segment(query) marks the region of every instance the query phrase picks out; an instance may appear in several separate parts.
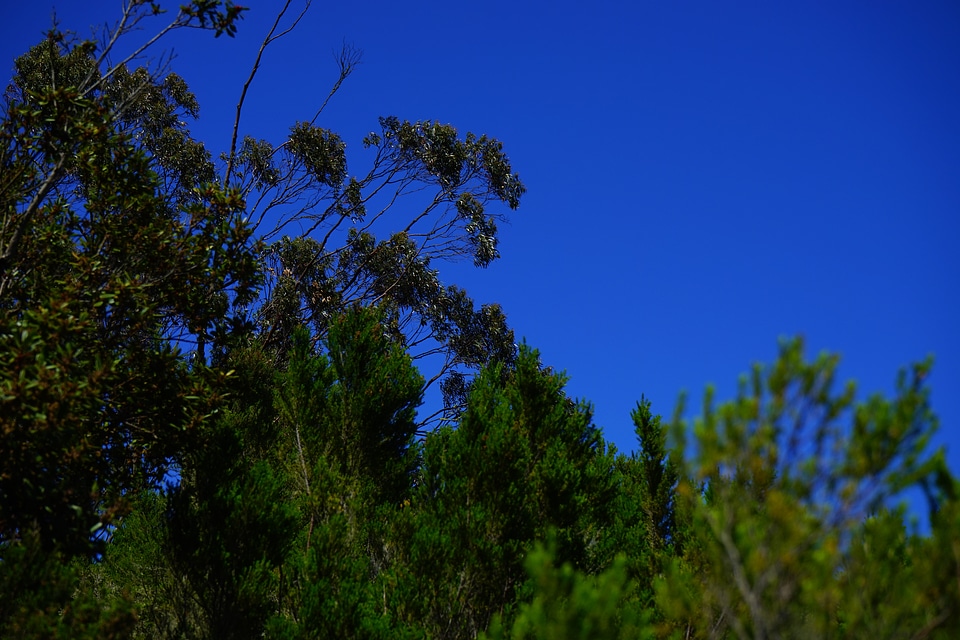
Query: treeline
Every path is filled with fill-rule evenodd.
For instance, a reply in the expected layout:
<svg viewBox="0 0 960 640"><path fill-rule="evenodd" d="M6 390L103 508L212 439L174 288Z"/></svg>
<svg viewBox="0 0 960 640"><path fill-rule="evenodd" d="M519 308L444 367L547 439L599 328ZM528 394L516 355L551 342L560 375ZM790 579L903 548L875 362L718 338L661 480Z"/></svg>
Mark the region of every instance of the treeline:
<svg viewBox="0 0 960 640"><path fill-rule="evenodd" d="M0 129L0 638L638 638L952 638L960 636L960 485L929 441L937 426L925 385L929 361L901 372L894 396L857 400L855 388L835 381L835 356L806 361L801 341L785 341L775 363L754 368L733 400L718 405L708 392L700 418L688 423L683 405L665 422L642 397L632 417L637 439L633 455L618 453L592 421L590 405L567 397L564 376L542 365L536 350L516 342L498 305L475 305L462 289L441 283L437 263L466 256L482 267L498 257L496 205L516 209L525 190L498 141L434 122L384 118L363 143L375 152L367 173L351 175L342 139L312 122L297 123L280 143L237 136L217 163L186 126L200 108L181 77L137 65L141 51L117 62L115 44L167 15L162 32L194 26L231 36L245 9L231 3L196 0L166 14L158 3L128 2L121 21L99 41L74 42L58 30L16 61ZM356 66L358 52L342 50L334 93ZM895 505L908 489L926 497L922 515ZM423 416L423 394L439 386L443 409ZM386 214L402 200L408 211L399 224Z"/></svg>
<svg viewBox="0 0 960 640"><path fill-rule="evenodd" d="M423 379L407 355L385 332L380 311L358 308L335 319L323 344L314 346L307 330L297 330L282 364L256 340L231 352L224 401L185 446L166 488L136 492L95 557L69 557L31 529L5 541L2 571L4 637L283 638L345 637L349 638L922 637L954 638L960 626L957 549L960 519L955 482L937 457L923 457L922 446L933 427L919 368L903 380L897 396L853 405L850 393L832 390L834 359L803 362L800 342L785 343L777 363L759 370L735 401L712 408L696 423L690 448L667 449L668 430L690 433L682 422L667 427L642 401L633 414L638 452L618 454L592 422L590 407L566 397L563 377L542 367L536 352L523 346L513 366L491 365L476 379L458 424L417 437L416 410L422 399ZM931 530L921 535L910 528L906 511L887 507L900 489L916 485L929 489Z"/></svg>

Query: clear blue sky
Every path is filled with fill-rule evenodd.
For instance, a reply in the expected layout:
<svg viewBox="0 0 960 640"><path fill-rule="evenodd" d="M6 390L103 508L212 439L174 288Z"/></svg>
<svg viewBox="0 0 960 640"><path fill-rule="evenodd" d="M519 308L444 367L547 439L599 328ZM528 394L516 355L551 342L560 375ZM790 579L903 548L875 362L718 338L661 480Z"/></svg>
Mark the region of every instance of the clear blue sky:
<svg viewBox="0 0 960 640"><path fill-rule="evenodd" d="M501 232L502 259L482 272L465 263L443 271L445 281L463 284L478 302L500 302L517 334L542 351L544 362L569 373L571 394L595 403L597 422L622 451L634 446L629 412L644 393L662 415L671 415L679 391L687 390L695 407L707 382L716 384L720 400L733 394L738 374L776 354L778 336L804 334L811 355L825 349L843 354L841 375L858 380L862 391L891 391L898 368L932 353L937 357L931 385L951 466L960 473L960 215L960 3L949 1L901 2L487 2L316 2L299 28L268 51L242 120L242 132L279 141L295 121L310 119L337 74L331 53L345 40L364 50L363 62L318 123L339 132L354 151L381 115L439 121L499 138L529 190L520 208ZM192 31L168 41L178 55L172 68L186 79L201 102L201 122L193 129L217 151L226 148L236 100L260 42L281 2L253 0L235 40ZM4 65L41 37L53 1L8 3L0 30ZM63 0L55 4L63 26L85 34L89 25L118 18L120 1Z"/></svg>

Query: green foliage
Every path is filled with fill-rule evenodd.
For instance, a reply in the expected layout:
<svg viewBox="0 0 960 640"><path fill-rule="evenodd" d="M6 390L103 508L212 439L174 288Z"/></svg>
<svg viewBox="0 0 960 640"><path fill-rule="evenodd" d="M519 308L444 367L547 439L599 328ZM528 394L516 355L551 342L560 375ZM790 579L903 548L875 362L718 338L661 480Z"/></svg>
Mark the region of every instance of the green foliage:
<svg viewBox="0 0 960 640"><path fill-rule="evenodd" d="M2 160L11 177L0 189L3 223L0 238L0 343L2 347L0 451L8 461L0 477L0 490L11 498L0 507L0 543L17 539L27 528L37 528L46 546L61 545L70 554L89 547L90 535L124 510L124 494L162 478L168 461L179 452L185 435L211 410L219 375L201 366L188 366L170 340L195 334L202 341L221 334L235 319L229 305L249 302L258 278L258 266L250 247L250 232L239 219L242 200L211 185L196 193L192 203L174 216L154 170L155 160L122 131L110 99L102 92L61 86L58 78L92 78L89 47L63 52L53 40L38 46L18 62L20 97L8 102L0 129ZM37 79L44 75L50 79L45 87Z"/></svg>
<svg viewBox="0 0 960 640"><path fill-rule="evenodd" d="M370 309L357 308L331 323L324 354L312 354L307 331L296 332L288 368L277 380L275 401L282 430L281 459L286 460L292 495L299 505L302 525L295 552L290 557L280 615L271 620L269 629L278 637L369 637L384 633L384 637L396 637L388 623L367 611L378 600L373 580L390 560L383 524L409 494L416 462L415 411L421 400L423 380L403 351L385 335L382 315Z"/></svg>
<svg viewBox="0 0 960 640"><path fill-rule="evenodd" d="M435 122L402 122L395 117L381 118L382 135L375 138L376 144L386 151L399 167L415 174L419 180L436 183L447 195L459 194L453 200L458 216L465 224L464 228L477 266L484 267L499 256L497 249L497 228L493 217L485 215L482 200L473 192L463 189L472 180L480 180L484 191L504 202L512 209L516 209L525 190L517 175L512 173L510 165L498 141L469 133L464 141L457 140L457 132L453 127Z"/></svg>
<svg viewBox="0 0 960 640"><path fill-rule="evenodd" d="M619 555L623 555L631 579L636 583L635 596L638 606L654 611L654 584L670 560L682 552L685 532L682 514L678 514L675 492L680 479L680 471L675 456L667 449L667 427L661 424L660 416L653 415L649 401L642 399L631 414L637 439L637 450L629 456L618 455L616 459L616 477L619 483L612 512L613 522L600 540L602 567L611 562Z"/></svg>
<svg viewBox="0 0 960 640"><path fill-rule="evenodd" d="M415 599L401 599L393 605L401 619L420 622L432 637L454 638L473 637L487 626L493 614L508 612L526 581L522 558L531 544L554 529L559 560L581 567L589 566L602 527L607 523L614 489L612 457L607 452L599 431L592 424L589 406L571 402L563 393L564 377L541 370L537 353L523 346L514 368L505 374L501 365L485 368L470 393L466 409L456 430L445 427L425 439L419 482L406 518L399 521L397 537L407 542L399 548L394 581L412 581Z"/></svg>
<svg viewBox="0 0 960 640"><path fill-rule="evenodd" d="M74 593L85 560L101 551L117 518L126 513L138 492L157 484L216 405L225 373L204 366L204 345L223 348L225 335L242 317L237 308L251 301L261 270L250 245L251 232L239 219L243 204L238 193L203 183L202 154L170 121L183 111L195 110L195 102L175 75L161 81L146 74L126 74L124 67L102 68L114 40L101 51L92 41L73 45L54 28L44 41L16 61L16 74L4 100L0 122L0 408L0 550L6 606L0 613L0 624L11 637L120 637L132 628L133 618L121 597L99 602L87 592ZM164 177L172 168L192 177L190 199L173 189ZM201 8L226 31L239 14L221 15L218 1ZM181 356L176 342L198 341L198 360L192 364ZM133 2L124 9L134 24L148 9ZM180 13L171 28L192 26L191 17Z"/></svg>
<svg viewBox="0 0 960 640"><path fill-rule="evenodd" d="M936 424L925 385L929 361L901 374L895 395L857 401L853 384L836 391L837 357L805 362L801 341L787 341L773 366L755 368L732 401L715 406L709 391L700 420L672 422L675 448L668 448L668 429L643 398L632 415L639 450L618 457L592 422L591 407L566 397L565 377L541 366L537 352L517 345L498 304L476 306L463 289L442 283L437 263L466 256L485 267L498 257L496 202L516 210L524 189L498 141L435 122L384 118L364 142L374 159L366 175L349 175L345 141L311 121L297 123L280 145L235 133L222 179L205 147L191 137L187 123L200 107L180 76L106 63L115 40L163 9L155 2L131 2L103 50L92 42L73 44L57 32L19 59L0 123L0 633L3 637L306 638L943 637L960 636L960 487L929 443ZM165 30L196 26L232 36L244 8L229 2L193 0L179 9ZM912 532L893 499L918 486L930 499L930 534ZM417 408L433 382L438 382L447 406L418 424ZM443 362L427 383L414 362L439 353ZM386 213L402 198L415 209L399 223ZM359 59L344 50L337 89Z"/></svg>
<svg viewBox="0 0 960 640"><path fill-rule="evenodd" d="M312 126L306 123L299 123L292 128L290 138L290 148L293 155L304 164L307 170L318 183L339 190L346 177L345 145L337 134L324 129Z"/></svg>
<svg viewBox="0 0 960 640"><path fill-rule="evenodd" d="M519 200L525 190L516 174L511 173L511 168L499 142L484 136L478 137L470 133L463 142L458 140L456 131L453 127L435 122L402 122L394 117L381 118L382 135L370 140L373 145L378 146L383 143L403 165L422 171L449 191L457 190L477 174L497 197L514 209L519 206Z"/></svg>
<svg viewBox="0 0 960 640"><path fill-rule="evenodd" d="M295 125L287 142L275 147L262 140L245 137L231 169L246 193L257 193L255 219L262 220L269 209L281 206L287 211L264 237L277 238L286 226L296 223L309 231L296 238L280 237L264 255L268 266L268 292L259 318L272 347L282 351L290 342L292 328L306 323L318 338L325 336L331 319L340 315L352 304L376 305L385 310L393 338L417 357L442 352L448 355L436 377L443 388L449 418L463 409L469 382L466 376L489 362L510 363L516 355L513 335L498 305L482 305L479 310L461 288L442 285L436 263L469 255L477 266L486 266L498 257L496 216L486 209L497 200L516 210L524 189L497 140L469 133L461 138L454 127L433 122L406 122L391 116L380 120L381 133L368 136L364 143L375 150L373 165L365 176L348 178L345 144L335 133L306 122ZM385 216L401 197L410 201L416 212L397 224Z"/></svg>
<svg viewBox="0 0 960 640"><path fill-rule="evenodd" d="M858 582L871 563L857 560L858 541L872 540L874 558L894 559L903 516L882 516L861 523L904 488L932 476L945 474L941 456L927 454L927 444L936 424L923 383L929 364L915 365L910 376L900 375L896 397L890 400L877 396L856 404L853 384L834 392L837 357L822 356L810 364L803 360L802 341L784 342L777 362L767 369L756 367L733 401L714 408L708 391L703 416L695 424L696 447L678 491L682 504L679 510L689 513L689 544L660 585L658 603L675 626L706 636L724 632L740 637L828 637L839 634L836 615L861 594L842 591L842 586ZM931 599L930 583L911 581L907 572L898 570L898 589L911 591L918 599L898 605L912 612L923 601L931 605L921 626L931 622L944 623L957 615L942 597ZM900 615L872 607L870 612L891 625ZM674 427L683 454L685 424L679 420Z"/></svg>
<svg viewBox="0 0 960 640"><path fill-rule="evenodd" d="M675 539L674 491L679 479L679 472L667 449L667 433L660 423L660 416L655 416L651 413L649 401L642 399L632 414L639 449L631 458L640 474L637 478L638 502L642 513L646 542L653 551L661 551Z"/></svg>
<svg viewBox="0 0 960 640"><path fill-rule="evenodd" d="M382 314L360 308L333 322L328 339L315 349L306 330L296 330L285 370L276 371L268 352L255 344L234 354L234 398L183 471L183 484L155 506L147 500L122 526L90 583L111 599L130 588L141 610L138 634L147 637L477 637L814 637L908 636L953 637L957 630L958 507L956 483L934 457L913 458L887 446L901 472L909 459L921 476L935 481L931 535L907 534L903 510L855 514L850 505L873 505L902 485L903 474L888 466L871 470L888 488L866 483L870 498L814 492L787 468L763 469L774 458L780 466L793 459L771 455L770 447L790 442L790 429L772 436L780 421L739 423L737 407L723 404L698 422L697 449L681 466L680 450L667 451L665 428L643 400L632 414L642 449L630 457L613 457L590 420L589 407L565 398L562 377L540 367L536 352L522 347L515 368L487 367L473 386L460 425L429 433L418 446L411 437L420 384L409 358L386 336ZM777 365L757 370L759 395L745 393L737 399L797 428L812 426L792 419L794 403L807 404L806 416L854 416L824 408L847 394L833 394L826 380L832 358L806 364L790 342ZM846 445L823 447L841 454L823 470L848 475ZM771 409L770 377L790 401ZM904 404L923 387L907 384L890 404ZM925 402L917 400L912 418L927 415ZM798 456L795 467L804 473L811 462ZM236 603L242 610L214 607L217 602ZM909 439L916 445L931 425ZM728 433L739 444L726 450Z"/></svg>
<svg viewBox="0 0 960 640"><path fill-rule="evenodd" d="M260 638L266 628L271 637L368 636L382 625L360 613L373 602L373 579L384 562L383 520L409 493L417 454L413 441L415 411L424 384L405 353L384 335L380 314L360 307L333 323L323 350L315 352L307 330L296 330L286 369L278 372L256 342L231 354L231 364L241 368L230 380L231 399L223 411L205 425L189 456L184 458L179 485L154 498L145 496L117 533L98 575L111 593L130 586L144 610L138 632L142 637Z"/></svg>
<svg viewBox="0 0 960 640"><path fill-rule="evenodd" d="M96 321L84 310L75 310L62 302L24 313L8 332L0 333L0 363L4 412L2 441L4 464L0 479L4 499L0 511L0 523L5 541L16 539L24 530L36 530L48 549L59 545L69 553L83 553L89 546L91 537L126 508L123 492L142 484L144 474L156 477L161 473L165 459L175 453L180 431L190 426L188 411L200 404L184 396L192 390L188 374L170 351L137 349L138 363L110 358L99 349ZM162 426L169 431L164 439L154 432Z"/></svg>
<svg viewBox="0 0 960 640"><path fill-rule="evenodd" d="M272 161L273 148L267 140L258 140L250 136L245 136L238 157L239 164L247 169L253 177L255 187L262 188L275 186L280 180L279 170Z"/></svg>
<svg viewBox="0 0 960 640"><path fill-rule="evenodd" d="M922 537L908 534L904 525L905 514L903 508L893 511L884 509L867 519L856 529L848 552L844 557L836 587L837 621L833 637L907 638L927 635L934 638L954 638L960 631L960 576L956 571L960 564L960 522L957 518L957 505L955 500L933 518L931 535Z"/></svg>
<svg viewBox="0 0 960 640"><path fill-rule="evenodd" d="M111 539L99 561L85 567L79 586L81 592L94 594L101 602L125 596L135 605L136 625L128 636L136 638L195 638L205 619L189 580L177 570L173 556L167 517L168 496L161 492L141 492L132 505L131 511L112 533Z"/></svg>
<svg viewBox="0 0 960 640"><path fill-rule="evenodd" d="M480 634L480 638L489 640L512 639L574 640L637 639L654 637L646 623L644 611L632 600L637 583L629 578L625 560L621 557L608 569L594 577L578 571L568 563L555 568L552 551L539 544L527 557L525 564L534 586L534 595L532 601L521 604L509 633L503 627L499 616L495 617L488 631Z"/></svg>
<svg viewBox="0 0 960 640"><path fill-rule="evenodd" d="M364 638L377 636L378 619L367 610L366 604L372 598L369 560L356 550L356 533L350 531L350 522L345 513L329 514L323 521L315 523L310 536L309 547L292 557L284 569L287 582L283 600L283 614L272 617L266 625L267 637L281 639L310 638ZM314 484L314 490L337 494L336 484Z"/></svg>
<svg viewBox="0 0 960 640"><path fill-rule="evenodd" d="M398 503L409 487L414 461L409 455L415 432L415 414L422 397L423 379L413 367L405 352L385 336L376 314L357 310L339 319L332 327L326 344L339 383L331 392L331 401L340 405L333 415L339 423L340 450L356 457L347 461L347 472L351 475L366 477L375 485L375 502Z"/></svg>
<svg viewBox="0 0 960 640"><path fill-rule="evenodd" d="M231 37L235 35L237 27L235 23L242 18L242 14L247 8L233 3L229 0L193 0L185 5L181 5L180 12L189 18L194 18L198 21L201 28L213 28L216 37L225 34ZM151 6L157 7L159 3L151 2Z"/></svg>
<svg viewBox="0 0 960 640"><path fill-rule="evenodd" d="M260 637L259 631L276 607L271 601L279 589L277 570L293 542L297 517L292 507L284 498L283 480L267 462L246 463L235 448L234 433L227 432L220 437L225 441L207 446L199 468L170 495L169 507L171 554L178 573L186 577L202 612L203 630L199 637L224 638Z"/></svg>
<svg viewBox="0 0 960 640"><path fill-rule="evenodd" d="M141 67L131 71L124 65L114 69L105 87L104 94L116 111L119 125L123 131L134 137L141 148L150 155L167 195L181 206L195 200L194 191L215 180L214 166L203 144L191 138L185 121L199 117L199 105L183 79L172 72L159 79L154 79L148 69Z"/></svg>
<svg viewBox="0 0 960 640"><path fill-rule="evenodd" d="M80 570L59 553L43 549L39 536L29 532L19 544L10 544L0 547L0 622L0 637L22 639L59 638L63 639L98 638L112 639L128 637L136 619L132 611L132 602L126 598L102 598L92 591L78 590Z"/></svg>

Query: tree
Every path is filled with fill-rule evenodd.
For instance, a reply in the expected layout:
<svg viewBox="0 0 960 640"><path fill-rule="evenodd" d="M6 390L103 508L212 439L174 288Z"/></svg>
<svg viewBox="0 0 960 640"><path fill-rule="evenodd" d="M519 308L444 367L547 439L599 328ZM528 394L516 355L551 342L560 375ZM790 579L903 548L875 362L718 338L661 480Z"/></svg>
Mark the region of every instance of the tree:
<svg viewBox="0 0 960 640"><path fill-rule="evenodd" d="M902 510L893 515L882 509L904 488L935 480L944 489L936 499L944 513L957 513L952 481L940 453L930 454L926 448L936 423L923 382L929 369L929 361L900 374L896 396L889 400L878 395L858 404L853 383L835 391L836 357L824 355L811 363L804 362L802 341L784 341L778 360L769 368L756 367L733 401L714 407L708 391L702 416L694 425L695 446L691 455L685 443L686 423L678 419L673 426L680 453L689 456L678 490L680 509L689 514L688 542L659 585L658 602L670 624L701 637L769 638L862 636L868 618L892 636L903 620L912 633L955 635L958 618L956 583L949 576L957 575L956 531L950 517L934 517L934 539L903 538ZM875 590L859 591L866 578L883 577L874 584L892 586L892 575L897 575L896 604L888 591L875 604L861 599ZM934 557L943 563L932 580L916 572Z"/></svg>
<svg viewBox="0 0 960 640"><path fill-rule="evenodd" d="M360 52L346 45L337 58L339 74L328 97L310 119L292 125L287 139L275 142L239 134L243 102L268 47L294 27L283 28L280 21L291 5L288 0L264 40L242 94L234 124L231 147L227 154L222 183L238 185L248 202L248 216L262 239L270 244L263 254L267 277L265 293L257 314L261 331L282 356L294 328L306 323L317 338L324 337L330 321L354 304L377 305L386 312L391 335L418 360L442 354L442 363L426 384L439 384L445 401L444 410L423 420L424 426L455 417L462 410L471 375L489 362L511 363L517 354L513 335L498 304L486 304L477 309L464 290L454 285L443 286L437 266L440 262L468 257L480 268L499 258L497 224L504 214L489 211L492 204L501 203L515 211L525 189L498 140L485 135L461 134L451 125L428 120L408 121L392 116L380 118L378 129L363 140L363 146L373 152L372 166L360 175L349 175L345 141L333 131L317 124L326 104L360 62ZM408 211L398 221L394 210L401 206ZM290 22L295 26L309 5Z"/></svg>
<svg viewBox="0 0 960 640"><path fill-rule="evenodd" d="M629 577L638 584L635 593L641 608L654 610L654 584L672 558L682 554L684 529L681 514L678 514L676 492L680 478L680 464L667 447L667 426L661 423L661 417L652 413L650 402L643 397L631 415L637 440L637 449L630 456L620 455L616 457L616 478L619 484L613 511L613 522L601 540L604 550L604 565L611 562L619 555L624 555Z"/></svg>
<svg viewBox="0 0 960 640"><path fill-rule="evenodd" d="M138 636L149 637L244 638L270 633L271 637L368 636L379 628L375 617L362 614L372 599L373 580L385 563L385 519L409 494L416 457L413 435L423 382L407 355L386 336L379 312L358 307L332 323L326 340L314 348L306 328L295 332L287 366L278 371L263 346L256 341L231 353L230 362L238 371L229 381L230 399L204 431L204 441L184 458L180 482L159 496L146 494L119 528L93 580L111 594L133 589L142 608Z"/></svg>
<svg viewBox="0 0 960 640"><path fill-rule="evenodd" d="M344 142L332 131L316 126L323 104L309 122L295 123L288 139L276 145L239 134L242 105L268 47L298 24L310 5L309 1L287 27L281 23L293 4L285 2L255 61L238 106L231 146L217 167L202 143L191 138L186 122L197 116L200 107L182 79L166 69L132 68L143 48L114 65L108 59L117 42L163 10L156 3L130 2L116 28L103 32L101 48L91 41L73 45L58 35L55 47L43 45L21 60L13 93L20 101L46 86L52 68L83 95L96 96L112 115L112 126L149 160L172 218L210 196L207 184L219 184L230 198L231 216L244 207L250 231L271 244L258 253L267 285L258 301L221 286L200 287L190 301L195 310L207 308L217 313L232 304L236 308L231 321L206 318L187 321L172 315L164 320L165 335L182 345L193 344L202 362L212 346L214 357L221 357L234 328L246 325L246 313L256 310L260 330L283 359L292 328L306 321L320 339L331 319L355 303L379 305L388 312L393 337L419 357L443 353L442 363L427 385L442 385L448 417L456 414L470 379L465 374L492 359L509 363L515 355L514 338L498 305L485 305L478 310L462 288L441 285L436 262L468 255L484 267L498 256L496 222L502 215L486 211L490 202L501 201L515 210L524 189L497 140L471 134L461 139L453 127L433 122L404 122L392 117L380 119L380 134L372 134L363 142L376 150L373 165L362 178L349 177ZM228 2L197 2L184 6L150 43L174 29L198 25L231 35L244 9ZM20 190L43 189L69 195L72 172L52 161L46 180ZM395 204L401 200L421 209L396 225L388 240L378 240ZM338 60L340 74L329 96L336 92L359 61L359 53L346 46ZM292 225L307 232L292 237L282 236ZM435 424L440 414L423 421ZM32 214L21 217L26 225Z"/></svg>
<svg viewBox="0 0 960 640"><path fill-rule="evenodd" d="M394 524L395 556L386 578L394 596L389 606L398 618L423 627L431 638L470 638L486 628L495 613L508 615L526 585L523 557L532 545L553 530L558 560L582 569L590 568L605 526L609 521L615 486L613 462L599 431L592 423L589 405L573 402L563 393L565 378L541 367L537 352L522 345L516 364L505 376L502 364L485 367L472 389L457 429L445 427L426 437L416 490Z"/></svg>
<svg viewBox="0 0 960 640"><path fill-rule="evenodd" d="M307 227L311 233L297 238L281 237L267 252L269 294L259 317L271 344L284 344L291 327L307 322L318 336L323 336L331 319L353 304L377 304L388 313L391 335L418 358L444 353L444 362L430 382L441 380L450 417L465 398L464 366L475 370L491 361L511 363L515 355L513 336L498 305L486 305L477 310L465 291L455 286L443 287L433 263L470 254L477 266L486 266L498 256L495 218L484 209L491 200L500 200L515 209L524 190L497 141L468 134L462 141L453 127L432 122L404 122L392 117L380 119L381 134L371 134L363 143L376 150L373 166L363 178L347 178L345 145L334 133L305 124L295 125L288 140L275 148L266 143L247 140L238 157L238 168L247 170L245 189L263 189L257 200L273 197L254 215L260 225L270 211L277 211L278 223L264 237L270 239L295 222ZM386 215L400 197L421 209L385 240L378 240L374 232L386 224ZM380 209L367 216L370 205Z"/></svg>
<svg viewBox="0 0 960 640"><path fill-rule="evenodd" d="M140 489L155 486L215 405L224 373L182 357L174 340L180 329L203 335L225 332L242 320L235 307L249 300L258 281L258 267L238 194L197 180L190 199L165 192L160 157L129 133L128 120L144 104L176 101L176 89L145 98L139 91L159 81L147 73L118 94L124 64L105 65L115 39L99 49L91 41L75 45L54 28L45 40L16 61L17 72L3 102L0 128L0 408L0 578L5 594L0 623L3 634L20 637L116 637L125 635L134 621L125 597L98 600L77 591L82 559L102 552L108 533ZM241 10L227 2L187 3L164 31L198 25L229 33ZM131 2L115 35L126 33L153 7Z"/></svg>
<svg viewBox="0 0 960 640"><path fill-rule="evenodd" d="M91 537L125 509L125 494L161 478L186 437L212 408L221 373L182 358L174 339L179 328L201 335L222 333L243 319L234 309L250 300L258 280L258 265L250 244L251 232L240 219L243 205L238 193L209 184L195 188L190 200L166 192L159 173L164 166L124 129L141 103L117 100L116 83L125 81L121 66L101 73L92 42L71 47L56 30L47 39L19 60L0 126L4 180L0 188L0 367L0 396L3 402L0 454L5 462L0 477L0 547L21 538L28 529L36 529L44 546L78 554L88 549ZM226 30L239 11L228 4L205 2L186 5L169 29L213 22ZM143 5L130 5L128 13L144 12ZM139 86L154 86L152 77L143 77Z"/></svg>
<svg viewBox="0 0 960 640"><path fill-rule="evenodd" d="M231 353L257 330L281 365L294 339L287 320L310 320L314 340L327 337L332 321L354 304L378 304L388 312L388 334L402 347L428 340L448 356L434 382L454 368L513 358L513 337L496 305L477 310L462 290L441 287L429 259L471 254L481 266L496 258L496 227L483 205L494 197L516 209L523 189L497 142L484 136L459 139L452 127L382 120L382 136L367 139L379 157L366 178L347 180L343 143L333 133L307 122L293 126L289 140L259 158L264 145L249 138L223 155L222 176L203 145L192 138L186 124L200 108L183 80L163 67L136 66L146 49L174 29L198 27L232 35L244 9L229 2L198 0L185 5L145 44L117 63L110 59L120 40L165 12L157 2L125 3L120 21L95 41L74 42L54 28L47 39L17 61L17 73L4 101L0 233L0 390L2 394L0 553L7 553L35 529L41 546L70 556L99 554L119 517L128 512L140 490L156 487L171 467L182 471L198 450L229 445L229 433L209 418L222 407ZM422 186L437 188L432 201L387 242L377 242L371 225L384 216L388 205L361 225L362 209L392 188L396 199ZM407 459L386 477L370 473L413 432L397 441L349 454L348 471L364 467L380 499L401 493L412 463ZM324 239L290 238L266 250L252 240L255 233L275 239L287 222L314 219ZM284 291L313 305L305 312L283 313ZM334 93L357 61L346 49ZM264 213L282 210L272 234L259 227ZM463 394L464 379L459 371L444 388ZM326 243L350 222L341 250ZM331 289L336 305L316 294ZM268 263L281 257L282 269L272 272ZM418 331L403 315L418 314ZM264 274L270 286L257 302ZM281 35L274 28L263 47Z"/></svg>

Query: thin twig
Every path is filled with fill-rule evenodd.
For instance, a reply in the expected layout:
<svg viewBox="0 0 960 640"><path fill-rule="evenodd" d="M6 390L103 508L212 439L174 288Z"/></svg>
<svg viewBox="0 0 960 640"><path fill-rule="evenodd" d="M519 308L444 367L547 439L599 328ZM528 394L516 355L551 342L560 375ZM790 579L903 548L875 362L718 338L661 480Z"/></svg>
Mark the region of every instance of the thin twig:
<svg viewBox="0 0 960 640"><path fill-rule="evenodd" d="M311 0L306 0L305 5L299 16L295 19L291 26L278 34L276 32L282 19L293 0L287 0L277 16L274 23L262 43L259 49L250 73L242 88L241 94L237 105L227 162L223 185L228 187L235 160L239 125L245 98L254 78L259 70L261 61L266 48L275 40L291 32L303 17L310 6Z"/></svg>

